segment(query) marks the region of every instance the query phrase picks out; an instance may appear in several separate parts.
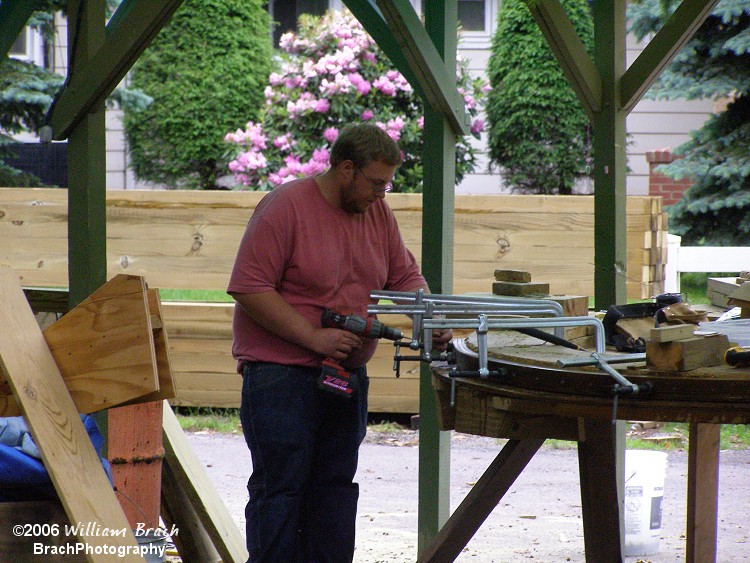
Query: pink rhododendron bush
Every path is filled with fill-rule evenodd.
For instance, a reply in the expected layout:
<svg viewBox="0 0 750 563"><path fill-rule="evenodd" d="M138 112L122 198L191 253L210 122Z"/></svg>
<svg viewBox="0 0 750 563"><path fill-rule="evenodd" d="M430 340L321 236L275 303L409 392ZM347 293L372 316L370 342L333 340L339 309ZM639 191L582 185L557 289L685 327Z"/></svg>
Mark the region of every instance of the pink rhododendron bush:
<svg viewBox="0 0 750 563"><path fill-rule="evenodd" d="M225 135L231 149L229 167L240 187L257 190L268 190L294 178L321 173L327 168L329 151L341 128L349 123L367 121L377 124L399 143L405 159L394 180L394 192L422 192L422 163L423 113L421 100L349 11L330 11L321 17L301 16L298 34L288 33L281 37L277 70L271 73L265 92L266 103L260 123L248 122L245 128ZM479 105L486 90L486 84L482 79L471 79L464 61L459 61L456 84L471 118L471 132L477 139L484 128L482 120L478 119ZM457 144L456 183L475 168L475 152L468 138L459 138Z"/></svg>

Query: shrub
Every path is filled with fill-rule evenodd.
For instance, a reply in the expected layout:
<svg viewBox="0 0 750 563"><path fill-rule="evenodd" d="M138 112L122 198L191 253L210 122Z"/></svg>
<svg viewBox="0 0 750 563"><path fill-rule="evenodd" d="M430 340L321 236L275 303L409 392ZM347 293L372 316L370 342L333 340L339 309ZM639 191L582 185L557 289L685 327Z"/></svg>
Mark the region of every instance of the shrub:
<svg viewBox="0 0 750 563"><path fill-rule="evenodd" d="M247 122L247 128L226 134L232 159L229 168L238 183L251 189L267 190L293 178L320 173L327 168L330 147L342 126L350 122L369 121L376 123L398 142L405 158L394 182L394 192L421 192L422 182L423 108L411 86L393 66L356 19L347 11L329 11L322 17L300 16L298 33L286 33L281 37L278 67L268 78L265 109L260 120ZM463 61L457 68L457 85L472 118L471 131L478 138L484 123L476 118L483 93L483 80L470 78L466 65ZM457 139L456 183L475 168L475 150L466 138Z"/></svg>
<svg viewBox="0 0 750 563"><path fill-rule="evenodd" d="M521 193L570 194L577 179L589 175L593 160L590 124L581 105L523 0L503 0L498 16L498 28L493 39L487 74L492 88L487 99L488 145L491 168L498 168L508 188ZM563 0L562 4L589 53L593 47L593 23L587 0Z"/></svg>
<svg viewBox="0 0 750 563"><path fill-rule="evenodd" d="M187 0L144 53L132 71L132 85L154 99L144 111L126 111L124 122L126 138L129 144L132 168L138 178L179 188L215 188L219 177L226 169L224 135L226 131L246 122L249 115L255 118L263 104L263 90L271 65L271 51L268 16L260 0Z"/></svg>

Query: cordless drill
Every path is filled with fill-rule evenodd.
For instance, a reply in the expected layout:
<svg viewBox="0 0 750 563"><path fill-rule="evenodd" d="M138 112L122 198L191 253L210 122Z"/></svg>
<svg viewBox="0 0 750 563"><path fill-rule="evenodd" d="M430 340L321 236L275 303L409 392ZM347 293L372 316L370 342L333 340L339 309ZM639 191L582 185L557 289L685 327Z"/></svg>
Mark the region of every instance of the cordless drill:
<svg viewBox="0 0 750 563"><path fill-rule="evenodd" d="M384 338L395 341L402 339L404 335L401 330L385 325L374 318L364 318L360 316L349 314L342 314L326 308L322 314L321 320L324 327L341 329L366 338ZM322 362L322 372L318 382L320 388L347 398L351 397L356 391L356 378L352 377L352 373L347 370L334 359L329 357Z"/></svg>

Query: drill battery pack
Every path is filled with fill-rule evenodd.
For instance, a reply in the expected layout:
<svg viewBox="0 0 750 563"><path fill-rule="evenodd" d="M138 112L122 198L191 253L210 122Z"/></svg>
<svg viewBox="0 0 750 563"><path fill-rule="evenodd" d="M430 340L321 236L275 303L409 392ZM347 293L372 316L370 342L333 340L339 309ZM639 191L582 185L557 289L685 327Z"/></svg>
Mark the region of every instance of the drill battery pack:
<svg viewBox="0 0 750 563"><path fill-rule="evenodd" d="M318 379L318 384L319 388L345 398L350 398L356 394L358 381L355 373L347 370L335 361L329 358L323 361L321 374Z"/></svg>

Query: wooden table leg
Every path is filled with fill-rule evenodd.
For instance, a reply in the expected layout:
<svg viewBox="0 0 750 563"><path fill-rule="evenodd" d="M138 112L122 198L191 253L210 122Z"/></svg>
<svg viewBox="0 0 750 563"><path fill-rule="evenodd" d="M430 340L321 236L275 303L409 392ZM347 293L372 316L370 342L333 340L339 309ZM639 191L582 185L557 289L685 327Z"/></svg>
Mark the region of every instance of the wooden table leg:
<svg viewBox="0 0 750 563"><path fill-rule="evenodd" d="M717 551L717 534L720 424L691 423L689 427L688 482L687 500L686 563L708 563L716 561Z"/></svg>
<svg viewBox="0 0 750 563"><path fill-rule="evenodd" d="M620 512L617 485L617 470L616 437L611 421L584 419L582 423L584 427L583 438L578 445L579 465L585 550L587 563L618 563L622 561L620 526Z"/></svg>
<svg viewBox="0 0 750 563"><path fill-rule="evenodd" d="M544 442L544 439L525 439L523 440L509 440L500 452L436 536L419 557L417 562L441 563L454 561L517 478Z"/></svg>

